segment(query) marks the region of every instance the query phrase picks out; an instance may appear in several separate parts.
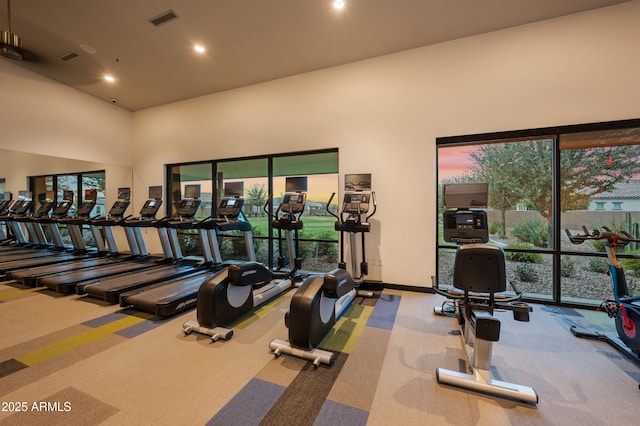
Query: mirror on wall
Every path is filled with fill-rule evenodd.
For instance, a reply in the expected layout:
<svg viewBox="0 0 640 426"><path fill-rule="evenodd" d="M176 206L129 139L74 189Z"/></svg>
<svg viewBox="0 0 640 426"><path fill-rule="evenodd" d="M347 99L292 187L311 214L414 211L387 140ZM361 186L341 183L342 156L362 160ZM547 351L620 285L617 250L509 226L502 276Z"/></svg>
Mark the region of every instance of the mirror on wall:
<svg viewBox="0 0 640 426"><path fill-rule="evenodd" d="M21 191L28 189L28 176L58 175L62 174L104 170L106 183L105 191L107 206L116 201L118 194L118 188L127 187L132 188L133 175L131 166L110 164L72 159L10 150L0 149L0 179L4 179L5 191L17 194ZM147 194L141 194L143 200Z"/></svg>

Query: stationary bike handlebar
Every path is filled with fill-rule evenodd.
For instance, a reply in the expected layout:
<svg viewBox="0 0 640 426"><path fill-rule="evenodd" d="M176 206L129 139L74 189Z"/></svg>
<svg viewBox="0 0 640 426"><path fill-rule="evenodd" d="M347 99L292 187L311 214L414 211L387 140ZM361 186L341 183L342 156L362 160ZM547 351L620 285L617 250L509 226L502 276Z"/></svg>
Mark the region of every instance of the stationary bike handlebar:
<svg viewBox="0 0 640 426"><path fill-rule="evenodd" d="M440 289L437 280L437 276L432 276L432 288L436 293L451 299L464 299L465 297L464 291L451 286L444 290ZM498 308L501 304L518 301L522 299L523 293L514 281L508 281L515 294L514 296L508 297L500 295L494 299ZM477 292L469 292L467 296L469 299L479 301L488 301L490 298L488 293Z"/></svg>
<svg viewBox="0 0 640 426"><path fill-rule="evenodd" d="M588 240L605 240L607 246L614 247L623 247L632 242L640 242L640 240L633 237L632 235L625 231L620 231L619 234L615 233L608 227L603 227L604 231L600 231L596 229L590 232L584 225L582 228L584 233L580 234L572 235L568 229L564 229L570 241L574 244L581 244Z"/></svg>

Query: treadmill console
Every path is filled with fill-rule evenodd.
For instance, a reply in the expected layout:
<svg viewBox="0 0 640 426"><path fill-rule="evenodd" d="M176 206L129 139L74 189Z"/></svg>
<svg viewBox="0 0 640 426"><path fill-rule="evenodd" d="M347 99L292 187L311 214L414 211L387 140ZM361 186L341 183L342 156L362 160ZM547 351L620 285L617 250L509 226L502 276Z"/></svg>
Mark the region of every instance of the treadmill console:
<svg viewBox="0 0 640 426"><path fill-rule="evenodd" d="M162 204L162 199L148 199L140 210L140 215L145 218L154 218Z"/></svg>
<svg viewBox="0 0 640 426"><path fill-rule="evenodd" d="M201 200L196 198L187 198L181 200L176 207L176 211L174 216L184 218L190 218L194 217L201 203Z"/></svg>
<svg viewBox="0 0 640 426"><path fill-rule="evenodd" d="M444 240L448 242L463 243L485 243L489 241L488 222L486 210L468 210L460 209L458 210L446 210L443 212Z"/></svg>
<svg viewBox="0 0 640 426"><path fill-rule="evenodd" d="M92 200L88 201L85 201L81 203L77 210L76 215L78 217L89 217L91 213L96 204L96 202Z"/></svg>
<svg viewBox="0 0 640 426"><path fill-rule="evenodd" d="M69 211L73 204L71 200L62 200L57 206L54 210L52 215L58 218L62 218L67 216Z"/></svg>
<svg viewBox="0 0 640 426"><path fill-rule="evenodd" d="M54 207L55 203L54 201L44 201L46 202L42 203L40 207L39 207L34 215L36 218L40 217L44 217L48 215L52 208Z"/></svg>
<svg viewBox="0 0 640 426"><path fill-rule="evenodd" d="M7 199L6 199L0 202L0 215L4 215L6 210L8 209L12 201Z"/></svg>
<svg viewBox="0 0 640 426"><path fill-rule="evenodd" d="M288 192L284 194L283 200L279 208L280 211L287 213L294 214L298 214L303 212L305 207L306 199L306 194L299 192Z"/></svg>
<svg viewBox="0 0 640 426"><path fill-rule="evenodd" d="M243 198L223 198L220 203L217 210L217 216L220 218L230 219L234 219L240 216L244 202Z"/></svg>
<svg viewBox="0 0 640 426"><path fill-rule="evenodd" d="M13 206L12 205L12 209L11 214L18 216L21 216L26 215L32 204L32 201L28 200L24 200L15 204L18 204Z"/></svg>
<svg viewBox="0 0 640 426"><path fill-rule="evenodd" d="M130 204L130 200L119 200L115 202L111 208L108 213L109 217L116 218L121 218L123 217L125 212Z"/></svg>

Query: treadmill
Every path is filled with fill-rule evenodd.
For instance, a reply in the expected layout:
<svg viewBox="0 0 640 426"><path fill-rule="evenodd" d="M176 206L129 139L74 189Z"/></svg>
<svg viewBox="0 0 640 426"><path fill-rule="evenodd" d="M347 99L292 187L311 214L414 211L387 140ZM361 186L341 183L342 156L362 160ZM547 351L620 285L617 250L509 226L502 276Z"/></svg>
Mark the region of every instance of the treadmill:
<svg viewBox="0 0 640 426"><path fill-rule="evenodd" d="M99 257L73 261L67 263L39 266L9 272L8 276L14 280L24 285L34 287L38 285L38 280L40 277L84 269L93 268L130 259L130 256L119 252L113 237L112 227L119 225L121 221L125 219L124 214L130 204L129 190L125 193L121 187L118 198L111 208L106 216L91 219L89 222L91 226L97 228L99 232L93 233Z"/></svg>
<svg viewBox="0 0 640 426"><path fill-rule="evenodd" d="M55 206L55 202L51 200L45 200L36 211L33 215L29 215L19 216L14 219L14 222L23 223L30 237L31 242L26 245L35 248L51 248L52 246L47 239L42 223L37 220L48 217Z"/></svg>
<svg viewBox="0 0 640 426"><path fill-rule="evenodd" d="M31 241L24 241L20 244L15 240L13 245L0 247L0 263L5 255L16 254L30 254L35 253L33 249L48 249L55 248L48 241L43 228L41 224L36 222L37 219L48 217L52 209L55 205L55 201L45 201L33 215L15 216L11 220L15 222L24 223ZM25 238L23 234L20 238Z"/></svg>
<svg viewBox="0 0 640 426"><path fill-rule="evenodd" d="M142 234L141 228L147 228L152 227L156 221L156 215L162 203L161 194L151 194L156 191L151 186L150 191L150 197L144 204L140 211L140 216L127 218L119 223L124 229L131 252L130 260L120 262L110 263L97 267L44 276L37 278L37 285L43 285L59 293L66 294L73 294L80 283L92 282L113 275L118 275L155 267L173 260L172 255L165 250L165 259L159 259L149 255Z"/></svg>
<svg viewBox="0 0 640 426"><path fill-rule="evenodd" d="M49 202L42 204L35 214L30 216L27 210L23 211L24 207L10 208L14 213L8 220L15 238L13 247L3 247L1 256L8 254L16 254L20 253L28 255L31 254L35 257L36 250L33 248L45 248L62 251L69 250L63 243L61 238L55 242L58 244L53 244L48 241L41 223L36 226L26 225L30 222L41 221L51 222L45 225L50 235L54 234L59 235L59 229L49 231L49 227L57 226L57 220L67 216L72 204L67 200L63 200L57 205L53 202ZM23 222L30 238L27 238L18 222ZM16 206L24 202L20 200L13 205ZM33 235L36 230L41 235ZM43 244L37 244L36 241L43 241ZM44 250L45 254L49 255L51 253ZM3 257L0 262L7 260ZM51 209L55 207L54 211L52 214Z"/></svg>
<svg viewBox="0 0 640 426"><path fill-rule="evenodd" d="M201 231L206 231L213 258L212 268L199 274L175 279L124 293L120 295L120 307L131 307L135 309L152 313L160 317L168 317L195 307L197 302L197 294L201 284L217 276L221 279L227 278L227 268L220 270L223 266L217 241L217 233L228 231L241 231L244 237L248 259L254 262L256 258L253 242L252 229L242 210L244 199L237 197L226 197L221 200L216 217L198 223L194 226Z"/></svg>
<svg viewBox="0 0 640 426"><path fill-rule="evenodd" d="M55 208L53 216L36 220L42 223L50 224L49 230L53 232L54 246L51 250L35 250L14 255L3 256L0 260L0 274L6 274L11 271L25 268L81 259L86 258L94 254L87 250L77 247L84 247L84 241L78 240L77 235L81 234L81 230L73 230L80 226L74 222L67 225L72 240L73 248L69 248L64 245L58 226L58 222L66 217L72 204L71 200L64 200ZM77 212L78 217L89 217L91 211L96 203L90 201L81 204Z"/></svg>
<svg viewBox="0 0 640 426"><path fill-rule="evenodd" d="M158 230L163 246L172 253L174 261L170 264L151 269L128 274L121 276L106 277L102 279L77 285L77 293L100 299L113 304L119 303L120 294L136 289L189 274L201 274L209 265L211 261L191 260L185 259L182 255L177 229L192 229L197 222L194 218L201 203L200 198L185 198L179 202L174 216L157 221L154 225ZM201 244L204 252L209 251L207 235L199 230Z"/></svg>
<svg viewBox="0 0 640 426"><path fill-rule="evenodd" d="M5 213L0 217L0 221L4 222L7 229L7 233L12 236L13 246L9 247L2 247L2 253L6 254L9 253L13 253L10 248L15 248L15 246L28 246L29 242L22 227L17 222L18 219L27 217L32 206L32 201L28 199L19 199L8 207Z"/></svg>
<svg viewBox="0 0 640 426"><path fill-rule="evenodd" d="M2 218L9 214L10 209L14 203L11 192L5 192L3 195L3 199L0 203L0 245L4 246L13 244L13 238L12 240L6 221Z"/></svg>

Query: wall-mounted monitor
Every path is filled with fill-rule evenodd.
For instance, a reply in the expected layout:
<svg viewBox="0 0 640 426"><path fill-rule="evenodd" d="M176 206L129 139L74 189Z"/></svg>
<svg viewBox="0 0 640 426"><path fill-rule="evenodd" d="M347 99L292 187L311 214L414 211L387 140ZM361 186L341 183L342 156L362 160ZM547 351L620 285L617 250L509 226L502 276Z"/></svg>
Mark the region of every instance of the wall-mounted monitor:
<svg viewBox="0 0 640 426"><path fill-rule="evenodd" d="M201 194L201 185L199 184L187 184L186 186L185 184L184 194L184 198L192 199L199 198L200 198Z"/></svg>
<svg viewBox="0 0 640 426"><path fill-rule="evenodd" d="M307 176L300 176L298 177L287 177L285 181L285 192L307 192Z"/></svg>
<svg viewBox="0 0 640 426"><path fill-rule="evenodd" d="M118 188L118 194L117 198L120 200L130 200L131 193L131 189L129 188Z"/></svg>
<svg viewBox="0 0 640 426"><path fill-rule="evenodd" d="M365 174L345 174L345 191L354 191L371 190L371 176L370 172Z"/></svg>
<svg viewBox="0 0 640 426"><path fill-rule="evenodd" d="M242 197L244 194L244 182L226 182L224 185L224 197Z"/></svg>
<svg viewBox="0 0 640 426"><path fill-rule="evenodd" d="M150 186L149 189L149 198L152 199L161 199L162 197L162 186Z"/></svg>
<svg viewBox="0 0 640 426"><path fill-rule="evenodd" d="M479 208L486 208L488 205L488 183L453 183L449 184L443 184L442 193L443 208L456 208L460 209Z"/></svg>

